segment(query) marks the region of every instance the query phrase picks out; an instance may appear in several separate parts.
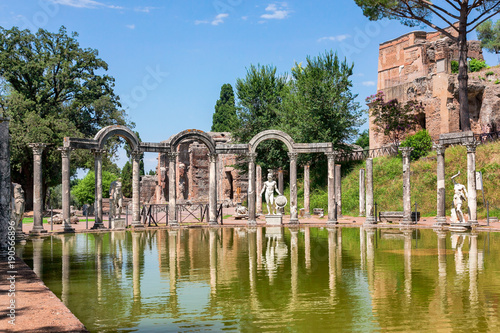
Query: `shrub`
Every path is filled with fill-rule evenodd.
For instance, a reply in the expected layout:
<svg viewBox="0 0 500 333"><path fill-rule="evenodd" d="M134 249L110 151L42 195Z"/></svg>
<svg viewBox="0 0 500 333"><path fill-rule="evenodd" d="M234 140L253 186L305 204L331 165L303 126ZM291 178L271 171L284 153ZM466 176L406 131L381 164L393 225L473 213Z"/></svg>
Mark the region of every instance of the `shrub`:
<svg viewBox="0 0 500 333"><path fill-rule="evenodd" d="M417 160L421 157L426 155L432 148L432 139L426 129L420 131L415 134L408 137L399 145L402 147L413 147L413 151L412 151L410 156L411 160Z"/></svg>
<svg viewBox="0 0 500 333"><path fill-rule="evenodd" d="M452 60L451 63L451 72L455 74L457 74L459 70L459 65L458 61L454 60Z"/></svg>
<svg viewBox="0 0 500 333"><path fill-rule="evenodd" d="M484 60L480 60L473 58L471 58L469 62L469 71L472 72L477 72L484 68L486 68L488 67L485 62Z"/></svg>
<svg viewBox="0 0 500 333"><path fill-rule="evenodd" d="M487 76L494 75L495 73L493 71L489 71L484 74Z"/></svg>

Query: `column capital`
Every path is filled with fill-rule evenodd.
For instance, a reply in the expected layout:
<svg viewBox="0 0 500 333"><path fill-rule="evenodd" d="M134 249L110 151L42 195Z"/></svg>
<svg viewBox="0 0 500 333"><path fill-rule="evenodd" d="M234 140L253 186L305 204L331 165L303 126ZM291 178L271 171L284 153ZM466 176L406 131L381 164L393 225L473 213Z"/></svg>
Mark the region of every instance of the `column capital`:
<svg viewBox="0 0 500 333"><path fill-rule="evenodd" d="M58 147L57 149L60 151L63 158L69 158L70 156L70 152L71 154L72 148L70 147Z"/></svg>
<svg viewBox="0 0 500 333"><path fill-rule="evenodd" d="M43 143L31 143L27 145L31 148L32 148L34 155L40 155L44 152L43 151L47 146L47 144Z"/></svg>
<svg viewBox="0 0 500 333"><path fill-rule="evenodd" d="M288 157L289 155L290 162L295 162L297 161L298 153L294 152L288 152Z"/></svg>
<svg viewBox="0 0 500 333"><path fill-rule="evenodd" d="M324 154L327 156L328 161L332 161L335 162L336 157L340 154L337 152L328 152Z"/></svg>
<svg viewBox="0 0 500 333"><path fill-rule="evenodd" d="M138 159L139 161L142 156L142 152L137 150L133 151L132 150L131 155L132 159L137 161Z"/></svg>
<svg viewBox="0 0 500 333"><path fill-rule="evenodd" d="M249 162L251 162L255 163L256 161L257 153L248 153L245 155L249 158Z"/></svg>
<svg viewBox="0 0 500 333"><path fill-rule="evenodd" d="M479 142L474 140L475 141L468 142L464 144L467 149L467 152L470 153L475 153L476 149L479 144Z"/></svg>
<svg viewBox="0 0 500 333"><path fill-rule="evenodd" d="M91 149L91 151L94 155L96 157L102 157L102 155L106 154L106 150L104 149Z"/></svg>
<svg viewBox="0 0 500 333"><path fill-rule="evenodd" d="M433 144L433 149L436 150L438 156L439 155L443 155L445 153L446 147L445 145L441 144Z"/></svg>
<svg viewBox="0 0 500 333"><path fill-rule="evenodd" d="M218 154L216 153L208 153L207 156L209 157L209 161L212 163L215 163L217 160Z"/></svg>
<svg viewBox="0 0 500 333"><path fill-rule="evenodd" d="M167 155L170 163L171 162L176 162L176 160L179 154L178 152L171 152L167 153Z"/></svg>
<svg viewBox="0 0 500 333"><path fill-rule="evenodd" d="M410 156L410 153L415 149L412 147L398 147L398 149L401 153L402 152L403 157L405 158Z"/></svg>

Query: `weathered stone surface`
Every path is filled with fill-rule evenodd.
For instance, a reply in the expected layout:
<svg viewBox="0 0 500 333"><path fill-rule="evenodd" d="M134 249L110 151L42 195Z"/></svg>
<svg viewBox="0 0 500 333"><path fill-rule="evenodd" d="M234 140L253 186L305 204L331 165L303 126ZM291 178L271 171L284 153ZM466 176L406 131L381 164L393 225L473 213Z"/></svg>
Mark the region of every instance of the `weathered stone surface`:
<svg viewBox="0 0 500 333"><path fill-rule="evenodd" d="M383 211L379 212L379 220L382 222L402 222L404 218L404 212L402 211ZM415 223L415 213L414 211L410 213L411 219L411 223ZM421 220L420 219L420 212L417 212L417 221Z"/></svg>
<svg viewBox="0 0 500 333"><path fill-rule="evenodd" d="M7 251L8 247L7 241L8 239L8 229L10 217L11 203L11 187L10 164L10 151L9 128L9 123L7 119L0 118L0 253Z"/></svg>

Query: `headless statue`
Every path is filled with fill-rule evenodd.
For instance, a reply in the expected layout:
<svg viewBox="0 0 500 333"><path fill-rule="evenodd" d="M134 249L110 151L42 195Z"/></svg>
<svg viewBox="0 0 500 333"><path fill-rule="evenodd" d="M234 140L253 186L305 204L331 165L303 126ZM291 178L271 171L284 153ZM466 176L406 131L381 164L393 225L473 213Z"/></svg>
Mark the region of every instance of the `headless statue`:
<svg viewBox="0 0 500 333"><path fill-rule="evenodd" d="M451 177L454 183L454 193L453 202L456 216L457 220L461 223L465 223L464 215L461 208L463 203L463 201L467 200L467 196L468 196L466 188L463 184L457 183L454 178L460 175L460 170L457 174Z"/></svg>
<svg viewBox="0 0 500 333"><path fill-rule="evenodd" d="M110 188L110 216L116 217L117 207L118 209L118 213L117 217L119 218L120 217L122 213L123 203L122 186L121 179L119 179L111 183Z"/></svg>

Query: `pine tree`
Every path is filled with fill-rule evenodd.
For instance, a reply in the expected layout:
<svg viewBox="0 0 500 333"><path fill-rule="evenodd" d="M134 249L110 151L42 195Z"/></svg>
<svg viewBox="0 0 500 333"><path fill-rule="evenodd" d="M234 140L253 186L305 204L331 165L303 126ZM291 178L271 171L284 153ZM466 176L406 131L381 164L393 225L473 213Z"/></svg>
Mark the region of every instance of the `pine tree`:
<svg viewBox="0 0 500 333"><path fill-rule="evenodd" d="M221 86L220 99L216 103L215 107L215 111L213 115L213 122L212 126L211 131L216 132L231 132L235 128L237 121L236 111L235 100L233 89L230 84L225 84Z"/></svg>

